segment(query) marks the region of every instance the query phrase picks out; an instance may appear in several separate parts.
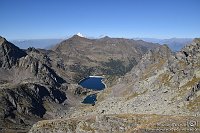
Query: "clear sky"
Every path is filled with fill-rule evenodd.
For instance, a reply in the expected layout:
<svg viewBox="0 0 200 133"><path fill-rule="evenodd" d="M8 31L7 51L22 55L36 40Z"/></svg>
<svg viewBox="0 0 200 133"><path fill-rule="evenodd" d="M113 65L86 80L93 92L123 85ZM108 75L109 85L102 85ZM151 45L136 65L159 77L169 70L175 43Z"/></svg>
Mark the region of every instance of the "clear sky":
<svg viewBox="0 0 200 133"><path fill-rule="evenodd" d="M63 38L74 34L80 32L85 35L91 37L98 37L102 35L107 35L113 37L125 37L129 38L136 37L158 38L185 37L191 38L196 37L200 37L200 0L0 0L0 35L10 39L30 39L39 38L37 39L46 38Z"/></svg>

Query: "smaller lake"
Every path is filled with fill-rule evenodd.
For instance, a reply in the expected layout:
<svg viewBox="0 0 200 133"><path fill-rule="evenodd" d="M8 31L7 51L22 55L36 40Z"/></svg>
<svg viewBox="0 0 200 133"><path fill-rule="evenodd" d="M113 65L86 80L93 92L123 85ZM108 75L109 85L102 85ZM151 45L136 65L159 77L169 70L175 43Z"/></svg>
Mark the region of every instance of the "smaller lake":
<svg viewBox="0 0 200 133"><path fill-rule="evenodd" d="M104 77L98 76L90 76L80 81L79 84L80 85L84 88L91 89L95 91L100 91L104 89L105 89L105 84L102 82L103 78ZM97 94L91 94L89 95L84 99L82 103L86 104L90 104L94 105L97 100L97 98L96 100Z"/></svg>
<svg viewBox="0 0 200 133"><path fill-rule="evenodd" d="M84 88L95 90L97 91L105 89L105 86L102 82L103 78L99 76L91 76L89 77L84 79L79 82L79 86L80 85Z"/></svg>
<svg viewBox="0 0 200 133"><path fill-rule="evenodd" d="M82 103L87 104L95 104L96 100L97 102L96 96L97 98L96 94L92 94L90 95L89 95L84 99Z"/></svg>

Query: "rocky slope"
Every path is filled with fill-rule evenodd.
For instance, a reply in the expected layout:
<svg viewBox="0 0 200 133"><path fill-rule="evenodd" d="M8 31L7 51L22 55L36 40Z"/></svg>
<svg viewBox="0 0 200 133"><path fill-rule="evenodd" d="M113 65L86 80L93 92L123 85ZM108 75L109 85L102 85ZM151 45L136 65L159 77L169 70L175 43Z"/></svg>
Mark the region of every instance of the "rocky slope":
<svg viewBox="0 0 200 133"><path fill-rule="evenodd" d="M99 103L98 109L105 109L104 113L144 113L152 114L153 113L164 115L199 115L199 108L198 104L199 94L200 74L199 76L200 69L199 64L200 66L200 46L199 39L195 39L192 44L183 48L180 52L176 53L171 52L169 48L165 45L158 48L154 50L149 51L133 69L123 78L114 86L110 88L110 92L105 95L104 93L98 97L106 99ZM113 102L117 105L112 104Z"/></svg>
<svg viewBox="0 0 200 133"><path fill-rule="evenodd" d="M109 115L92 116L66 119L57 119L45 121L41 121L34 125L29 132L32 133L38 133L53 132L58 133L56 132L65 133L67 132L72 133L96 133L94 132L101 133L154 133L164 133L162 132L173 133L175 132L180 133L189 133L187 132L195 133L199 133L200 129L196 122L198 121L200 117L186 116L174 116L158 115L154 114L150 115L146 114L111 114Z"/></svg>
<svg viewBox="0 0 200 133"><path fill-rule="evenodd" d="M26 51L20 49L5 39L1 37L0 40L0 98L1 102L0 105L0 129L5 131L20 130L24 131L34 123L39 120L48 118L52 118L57 115L62 108L66 110L70 106L67 101L67 94L65 94L65 90L67 89L67 85L63 86L67 82L54 72L54 71L51 67L49 58L45 55L41 53L37 50L33 48L31 48Z"/></svg>
<svg viewBox="0 0 200 133"><path fill-rule="evenodd" d="M97 102L94 106L83 106L75 109L72 113L65 115L63 119L58 119L50 121L40 121L31 128L30 132L98 132L159 132L159 133L167 130L167 132L174 132L173 129L177 132L196 132L200 132L200 127L198 123L200 120L200 105L199 107L200 89L200 39L197 38L189 45L185 47L179 52L175 53L170 50L166 45L160 46L155 49L151 50L143 56L136 66L133 67L132 70L122 77L118 78L113 86L107 88L98 95ZM174 124L179 125L174 128Z"/></svg>

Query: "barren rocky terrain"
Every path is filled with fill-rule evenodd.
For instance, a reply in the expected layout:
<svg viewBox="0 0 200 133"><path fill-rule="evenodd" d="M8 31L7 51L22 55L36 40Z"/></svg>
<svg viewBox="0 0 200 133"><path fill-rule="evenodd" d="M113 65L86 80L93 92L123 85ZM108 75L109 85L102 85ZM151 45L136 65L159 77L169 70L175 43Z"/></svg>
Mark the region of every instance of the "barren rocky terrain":
<svg viewBox="0 0 200 133"><path fill-rule="evenodd" d="M26 50L22 50L2 37L0 37L0 101L0 132L87 132L164 132L200 132L200 127L199 123L200 119L199 113L200 109L199 103L200 91L200 39L194 39L192 43L187 45L180 51L175 53L170 50L167 45L162 45L129 39L105 37L100 39L89 39L76 35L71 38L65 40L50 50L30 48ZM86 105L81 103L84 97L94 92L78 85L78 83L81 79L91 75L100 75L105 77L105 81L107 88L97 94L97 101L95 105Z"/></svg>

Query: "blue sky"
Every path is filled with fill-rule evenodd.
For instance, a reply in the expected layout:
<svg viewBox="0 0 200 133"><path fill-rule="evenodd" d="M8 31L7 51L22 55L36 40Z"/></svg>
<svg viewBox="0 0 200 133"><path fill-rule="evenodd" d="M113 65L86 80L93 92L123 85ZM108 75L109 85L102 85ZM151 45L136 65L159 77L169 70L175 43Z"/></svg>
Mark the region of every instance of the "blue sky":
<svg viewBox="0 0 200 133"><path fill-rule="evenodd" d="M130 38L137 37L160 38L167 38L176 37L181 38L188 37L186 38L200 37L200 12L199 8L200 4L200 0L1 0L0 11L1 14L0 18L0 35L10 39L20 39L63 38L79 32L87 36L94 37L98 37L102 35L107 35L113 37L125 37Z"/></svg>

